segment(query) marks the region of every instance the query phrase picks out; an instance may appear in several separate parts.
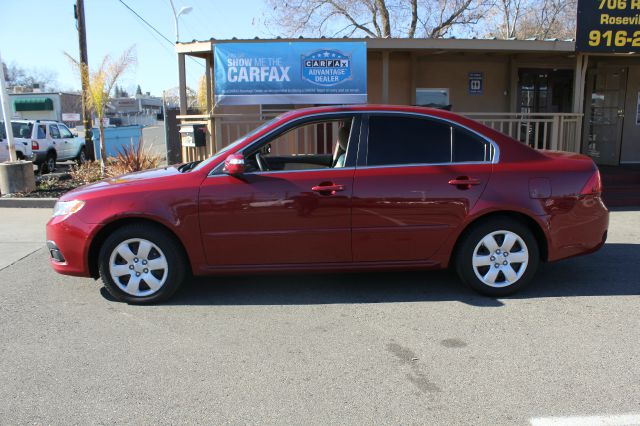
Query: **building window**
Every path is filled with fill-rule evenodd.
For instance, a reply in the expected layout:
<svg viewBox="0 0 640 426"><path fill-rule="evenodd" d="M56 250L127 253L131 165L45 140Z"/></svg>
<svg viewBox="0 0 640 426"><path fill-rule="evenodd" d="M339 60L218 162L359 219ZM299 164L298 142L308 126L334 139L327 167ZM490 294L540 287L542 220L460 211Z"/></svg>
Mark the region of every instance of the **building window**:
<svg viewBox="0 0 640 426"><path fill-rule="evenodd" d="M416 88L416 106L422 106L440 108L446 108L450 107L449 96L449 88Z"/></svg>

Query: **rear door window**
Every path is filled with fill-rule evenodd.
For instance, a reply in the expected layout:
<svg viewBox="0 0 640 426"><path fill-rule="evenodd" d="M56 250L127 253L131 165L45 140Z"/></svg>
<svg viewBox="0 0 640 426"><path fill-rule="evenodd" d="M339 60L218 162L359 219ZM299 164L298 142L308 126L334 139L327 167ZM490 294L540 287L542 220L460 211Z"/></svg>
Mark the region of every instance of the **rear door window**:
<svg viewBox="0 0 640 426"><path fill-rule="evenodd" d="M389 116L370 116L367 155L367 166L414 164L433 164L450 163L452 159L452 130L450 125L439 121L426 118L421 118L387 115Z"/></svg>

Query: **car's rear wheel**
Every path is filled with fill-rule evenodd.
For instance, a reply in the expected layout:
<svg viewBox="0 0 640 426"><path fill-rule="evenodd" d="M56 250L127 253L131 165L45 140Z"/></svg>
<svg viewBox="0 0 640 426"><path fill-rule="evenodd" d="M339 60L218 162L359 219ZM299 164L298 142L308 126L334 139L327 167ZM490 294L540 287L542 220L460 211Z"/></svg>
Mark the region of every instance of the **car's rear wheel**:
<svg viewBox="0 0 640 426"><path fill-rule="evenodd" d="M46 156L45 162L41 165L43 173L51 173L55 172L56 166L56 160L57 160L56 156L53 152L49 152Z"/></svg>
<svg viewBox="0 0 640 426"><path fill-rule="evenodd" d="M506 217L490 219L475 226L463 236L456 254L456 270L462 281L478 292L490 296L496 297L509 295L521 289L531 281L538 267L540 257L538 244L534 235L528 227L518 221Z"/></svg>
<svg viewBox="0 0 640 426"><path fill-rule="evenodd" d="M127 225L119 228L107 238L101 248L99 256L99 272L105 287L112 296L121 301L134 304L157 303L169 299L177 290L184 280L186 260L181 248L172 236L160 227L149 224L142 223Z"/></svg>

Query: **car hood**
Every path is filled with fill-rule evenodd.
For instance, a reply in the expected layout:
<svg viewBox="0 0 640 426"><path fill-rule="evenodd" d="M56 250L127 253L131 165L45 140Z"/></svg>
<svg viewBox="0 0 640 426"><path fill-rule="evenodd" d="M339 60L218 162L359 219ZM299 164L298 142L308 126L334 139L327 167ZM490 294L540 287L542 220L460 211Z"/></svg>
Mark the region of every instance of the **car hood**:
<svg viewBox="0 0 640 426"><path fill-rule="evenodd" d="M74 199L90 198L94 194L102 193L102 192L125 186L134 185L143 185L152 182L156 184L161 180L170 179L178 175L185 175L178 170L178 166L171 166L160 168L131 173L117 177L109 178L90 184L79 187L63 195L59 200L64 201Z"/></svg>

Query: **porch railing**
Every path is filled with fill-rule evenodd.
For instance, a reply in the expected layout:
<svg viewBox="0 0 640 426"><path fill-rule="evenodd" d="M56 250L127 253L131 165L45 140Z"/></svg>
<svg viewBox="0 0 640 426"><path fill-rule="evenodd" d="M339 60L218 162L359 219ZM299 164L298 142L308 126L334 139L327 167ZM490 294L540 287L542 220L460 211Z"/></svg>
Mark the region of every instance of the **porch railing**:
<svg viewBox="0 0 640 426"><path fill-rule="evenodd" d="M464 115L512 137L537 149L545 149L575 152L580 152L580 146L582 119L583 114L573 113L461 113Z"/></svg>
<svg viewBox="0 0 640 426"><path fill-rule="evenodd" d="M462 114L510 136L537 149L559 150L573 152L580 152L580 142L582 126L582 114L572 113L473 113ZM192 148L182 148L183 161L190 161L207 158L245 134L256 128L265 122L259 115L229 114L214 114L210 115L189 115L177 117L181 125L197 124L207 124L209 140L206 147Z"/></svg>

